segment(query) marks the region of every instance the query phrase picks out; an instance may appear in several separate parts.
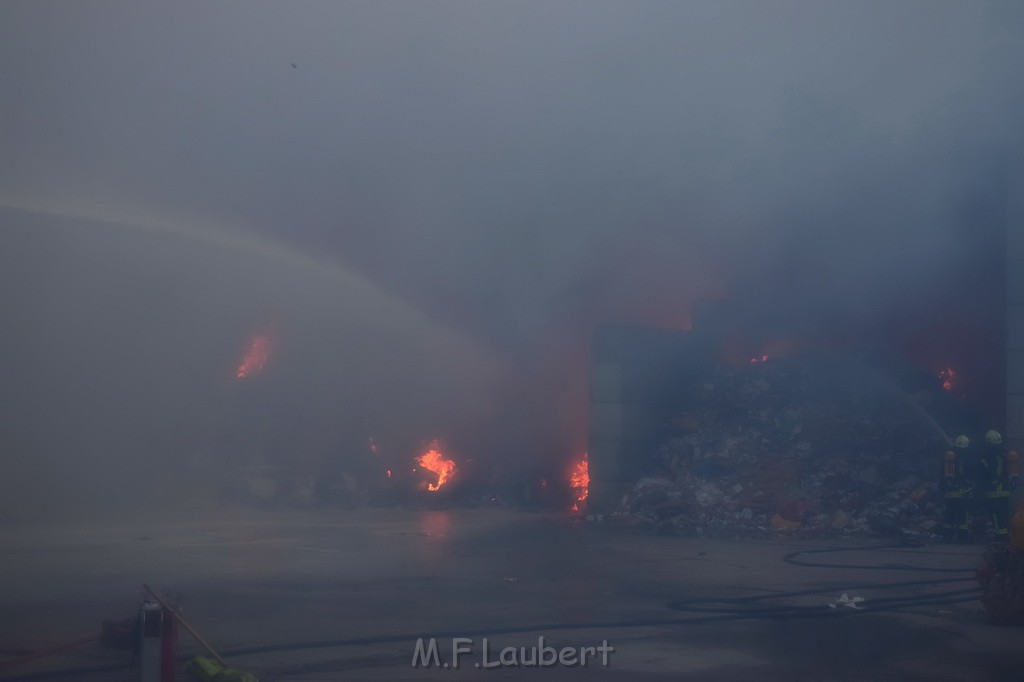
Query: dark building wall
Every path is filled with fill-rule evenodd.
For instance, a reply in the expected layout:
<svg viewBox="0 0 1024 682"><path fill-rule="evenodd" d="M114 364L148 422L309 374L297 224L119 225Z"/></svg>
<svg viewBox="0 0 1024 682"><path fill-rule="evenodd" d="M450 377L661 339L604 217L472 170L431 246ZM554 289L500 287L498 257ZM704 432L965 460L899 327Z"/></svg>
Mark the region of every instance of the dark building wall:
<svg viewBox="0 0 1024 682"><path fill-rule="evenodd" d="M672 393L680 384L681 378L696 370L700 354L694 352L692 339L688 333L676 330L626 326L604 326L593 336L588 444L589 468L591 480L588 509L598 512L610 511L616 507L620 498L639 476L651 474L651 463L662 423L667 416L662 412L672 401Z"/></svg>
<svg viewBox="0 0 1024 682"><path fill-rule="evenodd" d="M1006 255L1007 259L1006 282L1006 382L1007 390L1006 403L1007 435L1010 447L1019 452L1024 452L1024 165L1018 165L1009 172L1008 182L1006 224Z"/></svg>

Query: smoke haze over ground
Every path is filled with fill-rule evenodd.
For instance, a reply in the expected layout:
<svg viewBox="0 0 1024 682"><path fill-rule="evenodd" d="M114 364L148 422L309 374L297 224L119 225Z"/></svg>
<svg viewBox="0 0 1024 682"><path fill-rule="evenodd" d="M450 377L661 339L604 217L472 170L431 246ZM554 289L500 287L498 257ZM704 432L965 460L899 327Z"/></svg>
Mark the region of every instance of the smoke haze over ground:
<svg viewBox="0 0 1024 682"><path fill-rule="evenodd" d="M102 497L161 463L168 471L202 439L195 426L236 408L230 376L248 337L271 327L281 353L268 366L288 407L280 428L264 427L286 449L344 453L371 434L403 445L441 435L500 462L575 456L584 445L587 343L595 324L608 321L688 327L694 301L729 296L741 319L778 319L804 334L831 334L933 363L954 362L978 385L992 389L1000 375L1002 172L1020 159L1024 7L1017 2L519 2L67 3L31 1L0 5L0 226L3 296L4 494Z"/></svg>

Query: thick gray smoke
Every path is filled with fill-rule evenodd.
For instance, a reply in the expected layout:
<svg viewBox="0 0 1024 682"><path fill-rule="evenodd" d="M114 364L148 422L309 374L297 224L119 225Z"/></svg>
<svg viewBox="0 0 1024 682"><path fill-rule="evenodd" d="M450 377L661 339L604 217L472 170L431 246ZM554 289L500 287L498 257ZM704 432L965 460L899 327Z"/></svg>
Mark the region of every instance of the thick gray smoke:
<svg viewBox="0 0 1024 682"><path fill-rule="evenodd" d="M1016 2L453 2L181 2L165 4L30 1L0 4L0 190L5 316L3 336L6 485L33 496L65 469L59 495L94 496L128 470L137 479L157 460L168 469L202 437L183 438L178 427L238 404L210 389L255 329L273 326L293 370L287 382L290 408L304 415L256 440L315 453L342 452L365 433L394 432L396 442L446 435L499 462L569 456L582 448L587 338L599 321L687 326L695 300L730 296L743 316L774 315L797 328L831 329L939 359L945 346L975 358L974 340L996 327L1002 172L1020 159L1024 6ZM993 363L976 361L971 372L994 376Z"/></svg>

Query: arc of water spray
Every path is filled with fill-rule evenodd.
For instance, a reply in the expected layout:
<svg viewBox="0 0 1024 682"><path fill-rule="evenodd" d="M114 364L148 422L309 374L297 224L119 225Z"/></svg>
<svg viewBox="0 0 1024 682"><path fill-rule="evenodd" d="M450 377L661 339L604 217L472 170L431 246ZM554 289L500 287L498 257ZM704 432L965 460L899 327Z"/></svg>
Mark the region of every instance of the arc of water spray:
<svg viewBox="0 0 1024 682"><path fill-rule="evenodd" d="M949 447L953 446L952 440L931 414L905 390L898 386L893 381L876 370L871 370L876 378L885 388L898 397L900 401L930 429L935 437Z"/></svg>
<svg viewBox="0 0 1024 682"><path fill-rule="evenodd" d="M325 258L319 258L269 238L236 230L197 224L171 223L150 218L138 219L127 216L105 216L84 210L44 208L24 203L16 203L0 199L0 210L68 220L84 220L105 228L166 234L212 247L263 258L291 267L313 273L335 284L354 288L371 300L377 300L401 314L408 320L428 327L448 341L465 349L469 349L492 365L500 364L492 354L464 336L430 318L421 310L386 292L366 278L356 274Z"/></svg>

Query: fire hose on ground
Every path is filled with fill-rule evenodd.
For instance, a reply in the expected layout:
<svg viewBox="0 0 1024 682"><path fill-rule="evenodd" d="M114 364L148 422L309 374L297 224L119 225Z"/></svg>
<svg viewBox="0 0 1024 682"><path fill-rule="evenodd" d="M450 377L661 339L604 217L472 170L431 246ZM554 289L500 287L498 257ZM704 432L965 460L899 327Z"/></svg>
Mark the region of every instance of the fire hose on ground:
<svg viewBox="0 0 1024 682"><path fill-rule="evenodd" d="M731 615L741 618L761 618L780 619L830 616L835 614L888 612L918 606L952 605L958 603L978 601L982 593L978 586L929 594L872 599L863 606L857 604L851 609L822 610L819 605L757 607L752 605L773 600L823 594L835 591L827 589L814 589L727 598L697 598L670 602L667 607L677 611ZM857 564L812 562L799 559L803 555L871 550L876 551L904 548L902 544L887 544L861 548L855 547L830 548L798 551L786 555L783 560L794 566L831 569L905 571L959 574L963 577L927 579L884 583L866 583L843 586L845 590L860 590L865 589L882 590L976 582L975 568L955 568L907 565L903 564Z"/></svg>
<svg viewBox="0 0 1024 682"><path fill-rule="evenodd" d="M611 629L669 626L756 619L786 620L795 619L855 616L862 613L892 612L915 607L951 605L979 600L982 592L976 587L950 590L934 593L873 599L855 608L828 608L820 604L808 605L757 606L761 603L775 600L836 593L834 587L725 598L699 598L674 600L667 603L665 608L697 615L680 618L650 618L626 620L546 623L471 630L460 629L447 632L432 632L433 637L478 637L506 634L566 630ZM954 577L879 583L867 583L842 586L843 590L881 590L975 582L975 568L955 568L893 564L857 564L813 562L799 559L803 556L856 551L881 551L902 548L906 545L886 544L863 547L843 547L795 551L785 556L784 561L795 566L832 569L916 571L962 575ZM269 644L219 650L220 657L234 657L270 653L417 641L423 633L398 634ZM86 675L126 669L128 665L97 665L30 672L0 677L0 682L11 682ZM191 659L192 655L179 655L176 660L183 662ZM204 641L204 648L212 650Z"/></svg>

